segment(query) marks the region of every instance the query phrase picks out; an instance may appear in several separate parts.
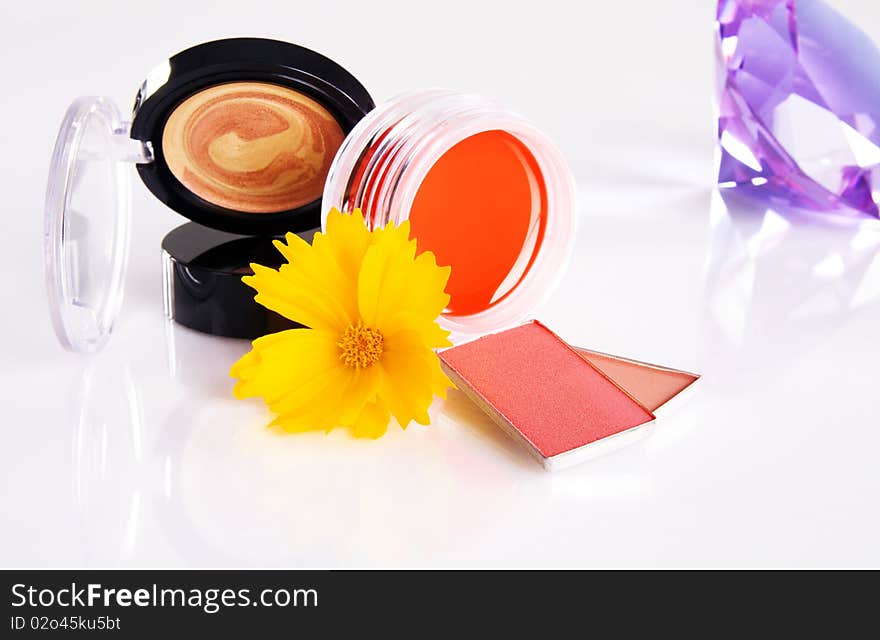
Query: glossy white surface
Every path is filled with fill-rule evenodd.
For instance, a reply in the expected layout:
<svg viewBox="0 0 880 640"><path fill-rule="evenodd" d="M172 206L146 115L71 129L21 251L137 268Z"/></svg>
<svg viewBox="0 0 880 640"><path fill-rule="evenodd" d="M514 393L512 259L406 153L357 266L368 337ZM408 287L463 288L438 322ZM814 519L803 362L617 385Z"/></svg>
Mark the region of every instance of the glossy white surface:
<svg viewBox="0 0 880 640"><path fill-rule="evenodd" d="M880 353L880 222L829 222L722 201L713 191L712 2L635 3L504 3L445 2L430 10L411 2L330 4L277 2L150 3L135 10L122 2L18 3L0 21L0 63L6 94L0 105L0 172L4 201L2 249L7 267L0 327L4 340L0 387L0 566L253 566L286 567L413 566L880 566L880 423L876 398ZM300 42L340 60L381 100L413 87L439 85L488 92L523 112L557 139L577 175L582 215L574 260L558 291L535 315L574 344L705 373L702 387L689 403L660 422L653 436L618 453L548 475L459 393L432 407L432 427L394 428L379 442L355 440L343 432L280 437L263 428L268 416L259 404L232 400L226 370L248 345L201 335L166 323L162 315L159 246L163 234L182 221L135 183L132 257L121 321L106 351L89 358L61 351L47 315L41 260L40 220L45 174L57 125L69 101L81 94L107 94L128 106L145 73L164 57L193 43L229 35L260 35ZM880 38L880 7L853 0L835 3Z"/></svg>

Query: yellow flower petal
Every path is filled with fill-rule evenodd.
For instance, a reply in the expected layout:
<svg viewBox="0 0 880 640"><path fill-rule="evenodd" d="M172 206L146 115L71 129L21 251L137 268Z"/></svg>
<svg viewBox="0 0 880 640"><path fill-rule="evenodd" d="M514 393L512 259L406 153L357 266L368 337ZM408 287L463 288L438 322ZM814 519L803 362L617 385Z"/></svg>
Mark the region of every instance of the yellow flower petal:
<svg viewBox="0 0 880 640"><path fill-rule="evenodd" d="M358 419L365 405L376 397L381 384L380 370L378 366L372 366L365 369L353 371L344 391L342 409L337 423L342 426L352 426Z"/></svg>
<svg viewBox="0 0 880 640"><path fill-rule="evenodd" d="M398 278L404 280L404 285L398 289L393 289L400 292L400 297L394 300L388 300L386 304L381 310L382 315L377 322L381 324L387 317L404 309L413 314L419 314L435 319L448 306L450 297L444 290L451 272L450 266L438 267L434 254L430 251L419 254L407 267L389 274L391 280ZM420 287L405 286L407 282L420 282Z"/></svg>
<svg viewBox="0 0 880 640"><path fill-rule="evenodd" d="M374 233L374 241L365 254L362 262L358 280L358 305L360 314L367 326L377 326L381 309L399 299L406 287L411 286L411 281L407 281L402 271L412 264L416 249L415 241L409 241L402 228L387 227ZM431 319L436 318L436 313Z"/></svg>
<svg viewBox="0 0 880 640"><path fill-rule="evenodd" d="M432 401L434 393L434 373L432 369L431 360L437 360L436 354L422 345L421 340L416 332L403 331L386 338L387 349L381 361L382 375L382 396L388 403L392 413L404 429L412 420L425 425L430 423L427 410Z"/></svg>
<svg viewBox="0 0 880 640"><path fill-rule="evenodd" d="M252 264L255 275L243 277L243 281L258 291L256 301L286 317L312 328L339 331L358 319L357 298L357 276L362 258L372 240L359 211L346 216L334 209L328 215L327 234L333 234L334 240L328 242L326 234L316 233L311 244L289 232L283 242L275 240L274 244L287 261L278 271Z"/></svg>
<svg viewBox="0 0 880 640"><path fill-rule="evenodd" d="M361 210L357 209L349 215L342 214L334 207L328 215L326 233L322 235L321 241L345 274L350 285L355 286L365 252L371 243L371 233L367 230ZM332 238L332 242L328 242L326 238Z"/></svg>
<svg viewBox="0 0 880 640"><path fill-rule="evenodd" d="M313 380L320 380L335 368L340 368L333 334L309 329L291 329L254 340L252 351L241 358L231 369L230 374L239 379L234 392L238 398L260 396L271 406L295 395Z"/></svg>
<svg viewBox="0 0 880 640"><path fill-rule="evenodd" d="M338 367L316 380L317 384L310 385L309 391L300 397L308 395L308 401L293 403L286 408L277 407L272 410L279 414L271 426L277 426L288 432L301 432L315 430L329 431L340 424L340 417L344 403L344 392L350 373L346 371L342 367Z"/></svg>
<svg viewBox="0 0 880 640"><path fill-rule="evenodd" d="M282 414L277 416L268 426L280 428L283 431L290 433L301 433L309 431L329 431L335 426L334 422L334 418L332 414L328 414L317 407L310 407L299 411Z"/></svg>
<svg viewBox="0 0 880 640"><path fill-rule="evenodd" d="M435 321L425 321L425 315L417 316L406 311L402 311L397 313L391 314L378 326L383 335L393 335L401 331L410 331L415 332L420 336L422 346L432 349L451 346L449 339L450 332L441 328Z"/></svg>
<svg viewBox="0 0 880 640"><path fill-rule="evenodd" d="M357 419L352 426L353 433L356 437L369 438L378 438L386 433L388 424L390 420L390 414L389 410L385 404L381 402L372 402L364 406Z"/></svg>
<svg viewBox="0 0 880 640"><path fill-rule="evenodd" d="M256 264L251 264L254 275L242 277L242 282L257 290L255 301L285 317L312 328L335 331L346 324L348 320L348 313L344 306L324 291L319 290L316 280L305 277L283 265L279 271Z"/></svg>
<svg viewBox="0 0 880 640"><path fill-rule="evenodd" d="M443 371L440 365L439 357L429 359L432 374L431 381L431 386L434 394L445 400L447 397L447 392L449 388L455 388L454 384Z"/></svg>
<svg viewBox="0 0 880 640"><path fill-rule="evenodd" d="M412 328L413 323L422 323L427 345L442 346L446 342L442 339L436 344L435 320L451 300L444 290L451 271L450 267L438 267L433 253L425 252L415 257L416 243L408 238L409 228L408 222L397 228L386 228L365 254L358 281L358 305L360 313L366 324L391 332L405 326Z"/></svg>

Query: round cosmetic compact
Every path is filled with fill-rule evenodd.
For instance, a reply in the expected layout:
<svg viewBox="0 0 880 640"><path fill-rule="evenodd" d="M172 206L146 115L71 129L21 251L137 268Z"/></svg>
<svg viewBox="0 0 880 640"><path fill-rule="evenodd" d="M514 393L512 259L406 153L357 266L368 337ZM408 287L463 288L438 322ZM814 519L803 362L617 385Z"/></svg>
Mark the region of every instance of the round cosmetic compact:
<svg viewBox="0 0 880 640"><path fill-rule="evenodd" d="M74 351L96 351L107 341L121 304L129 241L130 179L133 164L145 186L164 204L193 221L171 232L163 241L165 310L175 321L198 330L231 337L253 338L283 326L253 301L253 292L240 281L251 262L274 263L271 239L286 232L308 232L320 224L322 190L331 165L346 136L374 105L366 89L341 66L316 52L286 42L239 37L202 44L175 55L151 72L138 91L131 119L125 119L112 101L97 97L78 98L67 111L52 155L45 207L44 246L50 308L56 333L64 346Z"/></svg>
<svg viewBox="0 0 880 640"><path fill-rule="evenodd" d="M545 135L520 116L482 97L439 89L411 92L381 105L364 118L346 138L330 169L323 197L324 218L332 206L344 211L361 208L370 229L408 220L420 251L431 250L440 264L453 267L446 290L451 299L439 322L453 333L453 340L498 330L514 324L530 314L559 281L571 252L576 222L574 179L560 152Z"/></svg>

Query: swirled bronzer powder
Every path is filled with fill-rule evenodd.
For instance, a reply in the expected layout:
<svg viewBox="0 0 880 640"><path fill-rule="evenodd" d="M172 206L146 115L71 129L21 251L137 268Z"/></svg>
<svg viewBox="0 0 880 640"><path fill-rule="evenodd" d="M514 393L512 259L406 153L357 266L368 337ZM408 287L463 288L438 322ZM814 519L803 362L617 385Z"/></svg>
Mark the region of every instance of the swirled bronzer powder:
<svg viewBox="0 0 880 640"><path fill-rule="evenodd" d="M167 121L162 135L162 149L166 163L174 176L196 195L213 204L238 211L253 213L270 213L295 209L320 198L331 163L344 138L342 129L332 114L316 101L296 91L277 85L253 82L234 82L207 88L189 97L174 109Z"/></svg>

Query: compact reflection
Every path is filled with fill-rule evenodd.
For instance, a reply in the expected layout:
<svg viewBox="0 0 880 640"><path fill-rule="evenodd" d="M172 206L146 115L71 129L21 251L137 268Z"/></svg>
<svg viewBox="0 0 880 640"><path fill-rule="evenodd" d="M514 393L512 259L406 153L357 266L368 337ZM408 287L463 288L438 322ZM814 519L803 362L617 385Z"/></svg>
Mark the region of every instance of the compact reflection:
<svg viewBox="0 0 880 640"><path fill-rule="evenodd" d="M217 499L213 496L199 493L207 487L208 494L222 493L223 479L216 477L206 484L198 481L201 477L200 465L187 465L188 456L204 445L199 433L206 421L212 422L211 429L228 432L229 425L237 423L233 416L227 415L222 422L210 419L213 403L231 399L231 380L228 374L229 367L250 346L247 341L213 336L190 329L168 319L165 324L165 363L169 381L179 400L170 404L162 419L155 443L157 471L161 479L161 487L157 487L157 516L161 529L179 555L192 565L212 565L233 566L253 562L266 562L265 558L254 559L248 556L252 551L273 553L272 549L253 545L242 554L227 542L251 528L251 523L240 518L238 513L224 511L218 515L209 505ZM201 520L215 516L222 524L214 527ZM200 504L188 504L186 499L194 496Z"/></svg>
<svg viewBox="0 0 880 640"><path fill-rule="evenodd" d="M109 566L130 564L145 556L155 557L158 541L166 540L179 556L191 562L235 562L222 549L202 538L181 502L181 475L186 466L185 453L202 404L221 391L231 350L243 348L240 341L225 341L194 332L168 322L166 353L145 346L123 354L109 349L91 359L75 381L72 395L74 498L80 517L84 554L87 565ZM181 366L181 355L188 366Z"/></svg>
<svg viewBox="0 0 880 640"><path fill-rule="evenodd" d="M818 345L880 298L880 221L867 218L822 217L814 213L764 203L727 190L713 193L706 272L707 343L711 352L710 365L715 370L758 368L781 359L790 359Z"/></svg>
<svg viewBox="0 0 880 640"><path fill-rule="evenodd" d="M71 413L75 420L73 445L75 501L80 514L84 536L86 558L90 564L115 565L133 554L137 544L143 516L144 503L149 487L143 476L145 438L142 402L128 361L106 358L92 360L77 381L77 405Z"/></svg>

